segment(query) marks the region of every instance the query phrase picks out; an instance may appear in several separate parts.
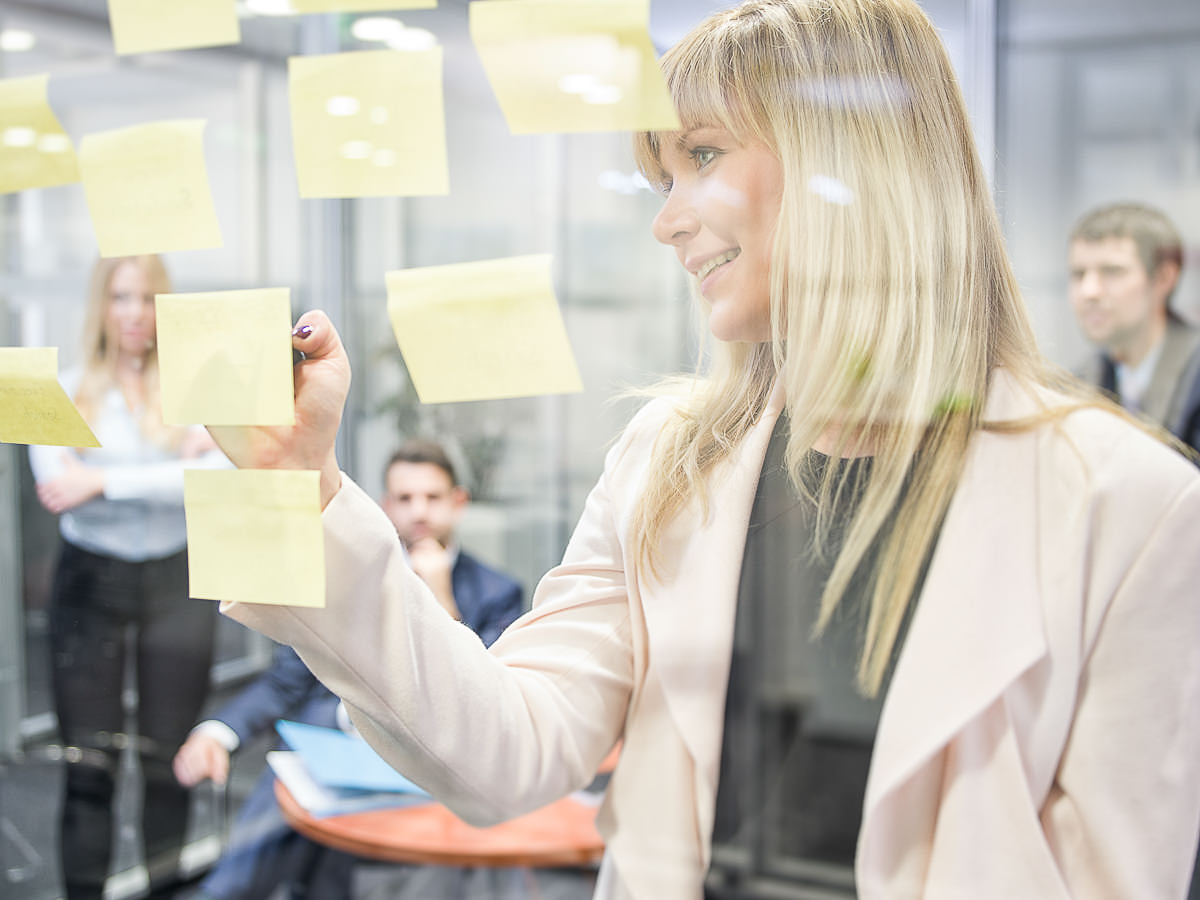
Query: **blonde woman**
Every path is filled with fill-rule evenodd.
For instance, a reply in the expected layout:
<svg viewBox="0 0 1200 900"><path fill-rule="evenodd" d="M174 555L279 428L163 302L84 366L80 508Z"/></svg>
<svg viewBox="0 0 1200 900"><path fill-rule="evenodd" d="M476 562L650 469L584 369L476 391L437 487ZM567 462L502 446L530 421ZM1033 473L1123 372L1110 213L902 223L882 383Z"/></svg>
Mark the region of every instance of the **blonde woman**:
<svg viewBox="0 0 1200 900"><path fill-rule="evenodd" d="M196 720L207 693L215 620L210 604L189 600L182 498L183 465L222 465L225 461L202 429L165 428L159 407L154 295L170 291L168 276L159 257L101 259L93 269L85 318L82 364L63 375L63 383L103 446L96 449L30 448L30 456L41 504L60 517L62 544L50 600L53 691L61 737L69 749L61 829L62 865L67 898L100 898L108 870L113 833L114 778L121 748L129 743L138 750L144 780L142 818L146 857L154 881L174 875L187 821L189 795L172 777L170 760ZM128 632L132 626L138 690L137 732L128 736L122 702Z"/></svg>
<svg viewBox="0 0 1200 900"><path fill-rule="evenodd" d="M531 609L487 653L467 630L446 622L435 600L408 568L385 517L337 466L332 447L349 381L349 362L327 317L310 312L296 329L298 427L216 433L238 465L320 469L327 557L327 608L320 610L228 605L226 613L295 647L314 672L346 701L360 730L388 760L470 821L486 824L534 808L586 783L616 739L624 746L598 819L608 847L595 892L605 900L835 895L880 898L1181 897L1200 822L1200 477L1183 457L1053 370L1040 357L1008 262L960 93L936 31L912 0L753 0L705 21L663 59L684 128L637 138L642 167L666 198L653 230L693 276L712 345L703 371L643 408L611 451L563 558L539 585Z"/></svg>

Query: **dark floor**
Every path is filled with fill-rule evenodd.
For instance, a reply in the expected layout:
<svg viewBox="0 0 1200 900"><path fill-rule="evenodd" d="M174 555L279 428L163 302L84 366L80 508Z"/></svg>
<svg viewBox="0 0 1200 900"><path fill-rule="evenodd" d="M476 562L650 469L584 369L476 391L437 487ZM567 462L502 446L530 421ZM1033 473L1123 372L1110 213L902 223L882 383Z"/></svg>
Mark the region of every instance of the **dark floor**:
<svg viewBox="0 0 1200 900"><path fill-rule="evenodd" d="M0 900L58 900L61 895L54 822L61 791L63 765L53 742L31 745L21 760L0 761ZM588 900L595 882L592 872L548 870L463 870L434 867L403 867L364 862L355 872L355 898L425 900L521 900L532 897L541 900ZM195 881L212 863L218 854L227 824L266 764L264 755L273 745L268 737L247 746L236 755L228 788L220 791L208 783L195 790L190 843L183 859L185 873L194 877L174 895L183 900L193 891ZM144 897L147 883L137 836L138 801L134 758L127 753L118 794L118 842L115 872L107 885L106 900ZM227 696L218 693L210 701L210 708L219 705ZM283 900L280 890L272 900Z"/></svg>

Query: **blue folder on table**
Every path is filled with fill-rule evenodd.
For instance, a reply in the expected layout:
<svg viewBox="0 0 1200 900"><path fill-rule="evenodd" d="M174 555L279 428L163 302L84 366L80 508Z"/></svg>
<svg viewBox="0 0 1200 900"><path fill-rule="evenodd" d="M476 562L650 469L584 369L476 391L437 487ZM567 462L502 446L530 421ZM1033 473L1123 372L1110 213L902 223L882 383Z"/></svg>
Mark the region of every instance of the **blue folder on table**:
<svg viewBox="0 0 1200 900"><path fill-rule="evenodd" d="M276 722L276 729L282 738L299 756L310 776L321 785L332 789L372 792L391 792L429 797L428 793L397 772L376 753L363 739L338 730L283 720Z"/></svg>

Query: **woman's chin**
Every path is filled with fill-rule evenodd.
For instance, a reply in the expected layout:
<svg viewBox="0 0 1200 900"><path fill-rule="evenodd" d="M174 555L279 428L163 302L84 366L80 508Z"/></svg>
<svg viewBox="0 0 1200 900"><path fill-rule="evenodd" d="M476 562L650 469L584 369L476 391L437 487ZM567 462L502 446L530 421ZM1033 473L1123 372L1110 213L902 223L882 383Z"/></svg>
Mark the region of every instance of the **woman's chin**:
<svg viewBox="0 0 1200 900"><path fill-rule="evenodd" d="M744 342L749 343L763 343L770 340L770 323L749 322L742 320L730 321L714 313L709 320L709 331L715 339L724 343Z"/></svg>

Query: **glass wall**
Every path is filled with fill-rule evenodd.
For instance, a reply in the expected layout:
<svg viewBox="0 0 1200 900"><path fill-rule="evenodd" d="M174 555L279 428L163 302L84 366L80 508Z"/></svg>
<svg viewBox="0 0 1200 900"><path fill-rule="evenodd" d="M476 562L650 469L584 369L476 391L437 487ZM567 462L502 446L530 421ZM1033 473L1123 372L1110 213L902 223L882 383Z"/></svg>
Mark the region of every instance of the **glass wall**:
<svg viewBox="0 0 1200 900"><path fill-rule="evenodd" d="M660 202L635 175L627 134L511 136L470 43L464 4L405 14L405 23L432 31L445 48L447 121L452 190L449 197L300 202L296 193L287 108L285 57L291 53L371 48L351 35L350 17L246 17L243 43L235 48L115 57L106 21L86 3L58 5L51 14L30 3L7 10L3 25L37 35L31 50L3 54L4 76L50 72L51 104L72 136L164 118L206 118L206 155L225 247L171 255L167 260L177 290L193 291L272 285L290 286L297 310L320 305L339 319L355 362L354 394L342 440L346 467L375 492L381 485L380 469L394 444L411 433L435 433L450 440L477 499L467 525L467 537L485 557L502 562L529 586L556 558L600 466L605 446L638 401L609 398L690 363L695 351L684 281L671 251L652 242L648 226ZM586 387L582 395L428 407L417 404L385 319L384 273L389 269L523 254L553 253L556 288ZM62 369L75 364L84 281L96 247L78 185L23 192L5 199L2 239L6 262L0 287L11 342L58 345ZM29 634L24 697L25 732L52 728L39 641L55 544L53 520L37 506L22 453L6 448L13 475L19 479L19 547L23 620ZM941 0L930 5L968 87L991 84L970 49L988 20L964 2ZM655 3L652 36L664 48L717 4ZM244 637L229 635L222 652L227 662L255 653Z"/></svg>
<svg viewBox="0 0 1200 900"><path fill-rule="evenodd" d="M36 42L28 51L3 54L3 76L50 73L50 102L67 132L77 140L86 133L168 118L206 119L205 151L215 205L225 244L216 250L169 254L165 260L176 290L198 291L280 284L298 290L303 283L301 212L290 177L291 157L286 115L286 86L280 56L256 51L252 40L235 49L116 58L106 24L47 13L34 8L13 10L4 17L3 28L34 35ZM76 366L87 277L97 252L82 190L78 184L24 192L5 197L2 237L5 263L0 292L11 342L32 346L59 346L60 370ZM28 735L52 730L45 655L46 601L56 548L56 522L38 505L22 448L3 448L22 488L19 497L21 597L27 639L23 731ZM238 672L261 657L261 642L240 627L223 623L218 657L228 672Z"/></svg>
<svg viewBox="0 0 1200 900"><path fill-rule="evenodd" d="M471 44L464 10L448 5L437 11L405 13L405 23L434 32L445 49L445 85L451 193L444 197L358 200L348 203L349 327L356 369L352 460L366 487L379 490L383 465L400 436L426 432L450 441L475 495L463 536L464 544L517 575L528 587L559 558L569 529L601 467L604 449L631 411L631 402L605 403L616 393L689 363L687 290L673 254L652 241L648 228L660 201L635 176L628 134L511 136ZM384 277L386 270L539 253L552 253L555 288L581 372L585 392L576 395L420 407L417 403L387 322ZM352 38L342 44L348 49L368 47Z"/></svg>
<svg viewBox="0 0 1200 900"><path fill-rule="evenodd" d="M351 16L276 17L244 15L239 47L116 58L102 4L92 0L25 1L0 5L0 27L35 35L27 51L0 50L0 77L50 73L50 103L71 136L166 118L205 118L207 164L225 244L222 249L171 254L166 260L179 292L286 285L296 310L325 307L342 330L356 372L339 450L343 467L373 495L381 493L383 464L402 438L420 433L447 441L475 496L461 534L463 545L518 577L530 593L538 577L558 560L612 438L640 401L621 392L690 365L696 347L685 280L672 251L653 242L648 229L660 202L635 175L628 134L511 136L468 37L466 0L444 0L437 10L396 13L407 25L429 30L445 48L445 86L451 191L448 197L301 201L297 192L287 100L286 56L376 47L353 37ZM1060 363L1073 364L1085 350L1066 304L1065 235L1076 215L1093 204L1128 196L1161 205L1177 221L1190 247L1179 306L1200 314L1200 7L1192 0L1153 0L1136 6L1117 0L925 0L961 77L986 169L992 173L1013 259L1047 352ZM418 404L386 318L385 274L388 270L535 253L553 254L555 287L586 389L578 395L430 406ZM54 741L55 722L48 687L46 599L57 546L56 522L36 501L24 448L0 444L0 752L7 755ZM75 364L86 280L97 251L80 188L75 184L0 197L0 342L59 346L63 369ZM56 891L50 807L20 810L0 791L0 877L0 896L52 897ZM213 683L233 682L263 665L270 650L262 639L224 621ZM651 35L661 51L722 2L717 0L655 0Z"/></svg>
<svg viewBox="0 0 1200 900"><path fill-rule="evenodd" d="M306 249L308 212L296 196L287 108L285 58L303 42L300 24L290 20L245 22L243 42L238 47L116 58L102 3L6 3L0 9L0 30L32 37L26 49L0 49L0 77L49 73L49 101L75 145L87 133L164 119L205 118L205 154L215 207L225 242L220 249L169 254L164 259L176 291L202 291L273 285L290 286L299 303L325 260ZM56 520L37 503L25 447L0 444L0 870L0 897L46 898L59 896L55 842L60 779L55 718L50 690L47 602L59 542ZM77 366L87 280L98 251L80 184L20 192L0 198L0 335L5 345L58 346L60 371ZM219 686L261 669L270 655L269 641L227 620L219 621L212 683ZM109 884L114 896L134 896L143 880L134 824L119 817L117 879ZM220 817L198 816L198 837L224 823ZM122 817L136 808L136 799L123 787L119 802ZM136 697L128 687L122 699L131 704Z"/></svg>
<svg viewBox="0 0 1200 900"><path fill-rule="evenodd" d="M338 451L344 468L374 494L380 493L382 464L403 438L419 433L447 441L475 496L460 536L466 547L516 575L530 594L538 576L557 561L610 441L639 401L608 398L689 364L693 354L686 284L672 252L653 243L648 226L660 202L635 175L628 134L511 137L469 39L465 2L402 15L406 24L433 32L445 49L447 125L452 193L442 198L300 201L293 164L286 77L287 55L375 48L352 37L350 16L244 17L241 46L115 58L106 18L84 0L46 10L36 3L5 6L0 26L36 36L32 49L0 54L3 76L50 73L50 103L75 143L86 133L167 118L205 118L205 154L225 247L169 255L166 261L178 292L286 285L292 290L294 311L324 307L342 330L356 374ZM580 395L432 406L418 405L386 317L386 270L532 253L553 254L555 287L586 389ZM25 773L57 741L49 684L47 598L58 546L55 520L38 505L24 447L0 446L0 563L16 576L0 585L0 664L0 731L7 753L25 750ZM62 370L76 364L86 281L97 249L80 188L76 184L4 197L0 332L9 344L58 345ZM13 824L0 837L7 886L30 898L56 896L57 866L53 845L57 793L53 777L40 809L22 804L16 767L0 773L0 818ZM223 621L214 685L232 682L264 665L270 650L263 639ZM113 892L128 897L140 861L126 821ZM220 828L210 815L201 825Z"/></svg>

